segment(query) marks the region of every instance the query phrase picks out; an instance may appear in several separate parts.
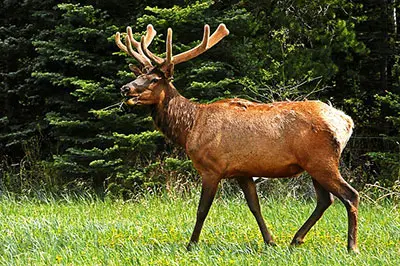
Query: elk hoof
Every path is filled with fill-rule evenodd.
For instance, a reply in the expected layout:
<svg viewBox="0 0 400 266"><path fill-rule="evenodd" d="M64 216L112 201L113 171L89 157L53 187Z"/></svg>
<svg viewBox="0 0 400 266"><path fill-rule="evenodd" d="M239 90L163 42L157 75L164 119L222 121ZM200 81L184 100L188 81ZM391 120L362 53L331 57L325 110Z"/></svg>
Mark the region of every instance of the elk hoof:
<svg viewBox="0 0 400 266"><path fill-rule="evenodd" d="M304 243L304 241L299 239L293 239L290 245L293 246L298 246Z"/></svg>
<svg viewBox="0 0 400 266"><path fill-rule="evenodd" d="M194 242L189 242L189 243L186 247L187 251L192 251L193 249L193 247L197 244Z"/></svg>
<svg viewBox="0 0 400 266"><path fill-rule="evenodd" d="M273 247L277 246L277 244L273 241L271 239L271 241L264 243L267 245Z"/></svg>
<svg viewBox="0 0 400 266"><path fill-rule="evenodd" d="M350 247L349 246L348 251L350 254L355 254L356 255L360 254L360 252L358 248L356 247Z"/></svg>

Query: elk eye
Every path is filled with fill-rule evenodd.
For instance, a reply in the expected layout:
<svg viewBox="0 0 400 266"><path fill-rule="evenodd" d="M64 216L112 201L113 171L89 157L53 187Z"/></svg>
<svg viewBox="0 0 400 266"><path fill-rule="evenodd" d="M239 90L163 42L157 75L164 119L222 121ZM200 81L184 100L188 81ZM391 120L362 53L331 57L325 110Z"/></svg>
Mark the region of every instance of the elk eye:
<svg viewBox="0 0 400 266"><path fill-rule="evenodd" d="M157 78L153 78L151 81L151 83L155 83L159 81L159 79Z"/></svg>

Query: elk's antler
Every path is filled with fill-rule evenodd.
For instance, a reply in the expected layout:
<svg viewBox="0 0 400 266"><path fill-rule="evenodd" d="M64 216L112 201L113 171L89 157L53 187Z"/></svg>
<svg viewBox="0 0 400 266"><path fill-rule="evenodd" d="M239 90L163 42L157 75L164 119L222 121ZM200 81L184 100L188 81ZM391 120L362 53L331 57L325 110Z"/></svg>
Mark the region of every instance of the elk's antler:
<svg viewBox="0 0 400 266"><path fill-rule="evenodd" d="M197 46L187 51L174 56L173 55L172 61L174 64L178 64L189 60L198 56L206 51L212 47L220 41L226 36L229 34L229 31L224 24L220 24L215 32L210 36L209 37L210 31L209 25L205 25L204 28L204 32L202 42ZM172 46L172 42L170 45Z"/></svg>
<svg viewBox="0 0 400 266"><path fill-rule="evenodd" d="M146 35L142 37L140 43L133 38L131 27L127 27L127 36L125 39L126 46L121 42L120 33L117 31L115 39L116 43L120 49L124 51L136 59L147 68L152 67L151 60L160 65L165 64L178 64L187 61L200 55L212 47L229 34L229 31L224 24L220 24L215 32L210 37L210 29L209 25L204 25L204 32L202 42L194 48L176 55L172 57L172 29L168 28L166 44L166 59L162 58L152 53L148 48L153 39L156 34L156 32L150 23L147 27ZM136 48L137 52L133 50L132 45Z"/></svg>
<svg viewBox="0 0 400 266"><path fill-rule="evenodd" d="M125 39L126 46L121 41L120 33L118 32L116 33L115 40L116 43L119 48L137 60L146 68L150 68L153 66L150 59L146 55L143 51L142 47L146 49L149 46L156 34L156 32L152 25L148 25L147 28L146 35L142 37L141 42L136 41L133 37L132 31L131 27L127 27L127 35ZM132 45L133 44L137 51L137 52L133 50ZM158 63L155 59L154 62Z"/></svg>

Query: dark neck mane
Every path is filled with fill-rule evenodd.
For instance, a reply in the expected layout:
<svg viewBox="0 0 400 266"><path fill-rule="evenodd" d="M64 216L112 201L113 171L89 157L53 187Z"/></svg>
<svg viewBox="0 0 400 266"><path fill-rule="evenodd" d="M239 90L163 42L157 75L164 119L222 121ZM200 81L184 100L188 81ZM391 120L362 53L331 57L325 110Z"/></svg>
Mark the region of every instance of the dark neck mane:
<svg viewBox="0 0 400 266"><path fill-rule="evenodd" d="M183 147L185 147L188 134L192 128L194 123L198 108L198 105L190 101L181 95L178 92L171 83L168 83L165 91L166 95L163 101L157 105L154 105L152 109L152 116L156 126L167 138Z"/></svg>

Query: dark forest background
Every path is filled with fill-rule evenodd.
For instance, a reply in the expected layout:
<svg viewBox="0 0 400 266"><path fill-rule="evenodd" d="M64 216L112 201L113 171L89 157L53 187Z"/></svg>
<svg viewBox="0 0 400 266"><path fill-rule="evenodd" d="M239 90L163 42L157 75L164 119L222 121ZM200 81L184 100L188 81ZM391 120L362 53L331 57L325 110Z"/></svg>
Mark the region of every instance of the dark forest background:
<svg viewBox="0 0 400 266"><path fill-rule="evenodd" d="M0 7L0 191L26 194L90 191L122 197L131 197L140 191L150 188L166 188L196 183L199 178L184 153L166 140L154 127L147 108L141 107L130 110L107 107L120 102L119 87L132 79L127 63L136 63L118 50L114 42L115 31L125 32L126 25L132 26L138 38L144 32L148 23L153 24L158 33L150 49L160 55L164 53L166 29L171 26L174 31L174 52L178 53L196 45L202 37L203 25L207 22L213 31L219 23L225 23L231 34L215 47L199 57L176 67L174 84L183 96L199 102L208 102L227 97L240 97L262 102L286 100L319 99L343 110L355 120L355 131L343 155L342 174L356 187L361 189L367 184L378 184L385 187L400 185L400 63L399 0L355 0L328 0L312 1L298 0L276 1L261 0L211 1L170 0L166 1L100 0L95 1L3 0Z"/></svg>

